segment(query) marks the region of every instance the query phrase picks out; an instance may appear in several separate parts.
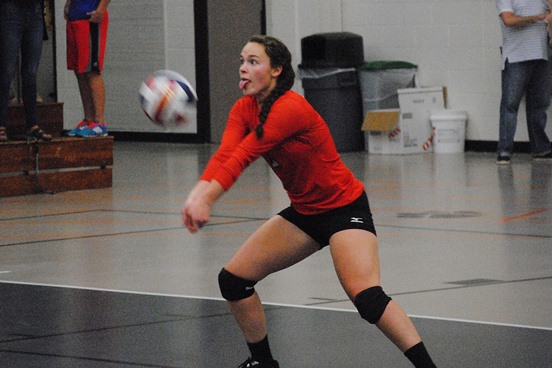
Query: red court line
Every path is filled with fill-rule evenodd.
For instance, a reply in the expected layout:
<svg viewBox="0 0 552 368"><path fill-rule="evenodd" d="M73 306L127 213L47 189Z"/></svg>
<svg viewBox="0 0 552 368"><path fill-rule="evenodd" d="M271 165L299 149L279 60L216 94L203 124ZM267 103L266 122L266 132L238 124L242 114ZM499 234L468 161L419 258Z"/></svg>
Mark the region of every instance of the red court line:
<svg viewBox="0 0 552 368"><path fill-rule="evenodd" d="M538 214L548 211L548 209L541 209L533 211L527 213L514 216L503 219L501 222L504 223L511 221L528 217Z"/></svg>

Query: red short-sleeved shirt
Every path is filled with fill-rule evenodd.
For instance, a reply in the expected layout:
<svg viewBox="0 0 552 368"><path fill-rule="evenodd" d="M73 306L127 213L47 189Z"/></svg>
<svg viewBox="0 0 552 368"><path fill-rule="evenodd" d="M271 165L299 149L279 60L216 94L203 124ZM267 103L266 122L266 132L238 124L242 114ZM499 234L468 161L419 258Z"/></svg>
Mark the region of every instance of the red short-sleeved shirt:
<svg viewBox="0 0 552 368"><path fill-rule="evenodd" d="M245 168L261 155L265 159L282 182L294 208L300 213L308 215L320 213L349 204L362 194L364 186L343 163L336 149L328 127L322 118L302 96L292 91L288 91L273 104L264 126L264 136L258 139L254 130L259 123L259 108L254 97L246 96L239 99L231 109L220 147L211 159L200 178L207 181L216 180L227 190L231 187Z"/></svg>

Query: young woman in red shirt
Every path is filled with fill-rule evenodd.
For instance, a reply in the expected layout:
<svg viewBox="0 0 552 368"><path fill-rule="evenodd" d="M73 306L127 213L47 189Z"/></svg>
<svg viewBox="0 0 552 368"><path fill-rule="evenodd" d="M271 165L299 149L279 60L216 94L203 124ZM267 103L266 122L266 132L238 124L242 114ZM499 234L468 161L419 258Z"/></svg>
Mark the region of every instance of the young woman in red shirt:
<svg viewBox="0 0 552 368"><path fill-rule="evenodd" d="M239 367L276 368L280 365L273 357L268 342L265 314L259 297L254 288L255 284L270 274L292 266L328 245L338 277L345 291L363 318L375 325L408 357L415 367L435 367L418 333L410 319L394 300L388 297L380 286L380 271L377 238L367 197L363 185L342 162L324 120L303 97L291 90L295 78L289 50L280 40L267 36L252 36L242 49L239 86L244 95L231 109L220 147L210 160L199 180L190 193L182 209L183 224L193 234L210 220L211 208L218 198L231 187L245 168L262 155L280 179L291 201L291 205L270 219L251 235L219 273L219 284L222 295L226 300L243 333L252 356Z"/></svg>

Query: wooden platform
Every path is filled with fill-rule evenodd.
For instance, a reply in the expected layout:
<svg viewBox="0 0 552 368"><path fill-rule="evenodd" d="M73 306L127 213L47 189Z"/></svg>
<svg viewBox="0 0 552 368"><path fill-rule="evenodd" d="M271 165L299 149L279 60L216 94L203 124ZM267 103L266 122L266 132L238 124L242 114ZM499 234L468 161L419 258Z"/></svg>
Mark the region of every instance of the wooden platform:
<svg viewBox="0 0 552 368"><path fill-rule="evenodd" d="M107 188L112 186L113 144L113 137L75 138L63 137L63 105L59 103L52 104L39 104L39 116L41 127L55 138L51 141L21 140L15 140L0 144L0 197L47 193L52 193L77 190ZM9 113L8 137L16 137L25 134L24 113L22 105L10 106Z"/></svg>
<svg viewBox="0 0 552 368"><path fill-rule="evenodd" d="M94 189L111 187L112 183L113 141L113 137L100 137L96 138L56 138L48 142L28 142L20 141L0 144L0 155L2 159L0 163L0 197L10 196L58 192L73 190Z"/></svg>
<svg viewBox="0 0 552 368"><path fill-rule="evenodd" d="M37 105L39 121L41 128L48 133L55 137L60 137L63 132L63 103L38 103ZM25 134L26 132L24 109L23 104L17 104L8 107L8 119L9 123L7 127L7 134L12 137Z"/></svg>

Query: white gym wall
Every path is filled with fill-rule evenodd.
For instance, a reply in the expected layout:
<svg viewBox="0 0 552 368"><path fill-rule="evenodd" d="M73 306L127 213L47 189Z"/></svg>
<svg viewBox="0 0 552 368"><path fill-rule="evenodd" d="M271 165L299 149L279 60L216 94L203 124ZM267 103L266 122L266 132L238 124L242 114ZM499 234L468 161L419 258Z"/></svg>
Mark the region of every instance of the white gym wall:
<svg viewBox="0 0 552 368"><path fill-rule="evenodd" d="M418 81L422 86L448 86L448 108L466 110L469 116L466 139L477 141L498 141L499 107L501 91L500 57L501 34L495 0L276 0L267 0L268 33L282 38L291 48L296 64L300 63L300 39L313 33L347 31L362 35L364 42L365 60L403 60L418 64ZM528 141L525 116L525 105L521 105L516 141ZM547 125L547 133L552 137L552 122Z"/></svg>
<svg viewBox="0 0 552 368"><path fill-rule="evenodd" d="M498 116L500 97L500 56L501 34L494 0L266 0L268 34L281 38L291 49L296 66L301 62L300 38L316 33L349 31L361 35L364 41L365 60L403 60L418 64L418 84L429 86L448 86L448 108L466 110L469 116L466 139L474 141L496 141L498 136ZM112 2L110 6L111 19L105 68L107 96L106 111L111 130L154 131L158 130L145 117L139 108L137 93L140 81L151 71L164 68L180 71L195 85L195 70L193 0L121 0ZM65 68L65 25L62 12L65 0L56 0L56 44L58 101L64 102L65 129L71 128L83 116L75 76ZM516 141L528 141L524 110L522 104ZM211 121L214 141L225 122L215 118ZM547 131L552 137L552 124L548 124ZM298 80L294 89L301 91L301 84ZM236 32L232 26L226 32Z"/></svg>

